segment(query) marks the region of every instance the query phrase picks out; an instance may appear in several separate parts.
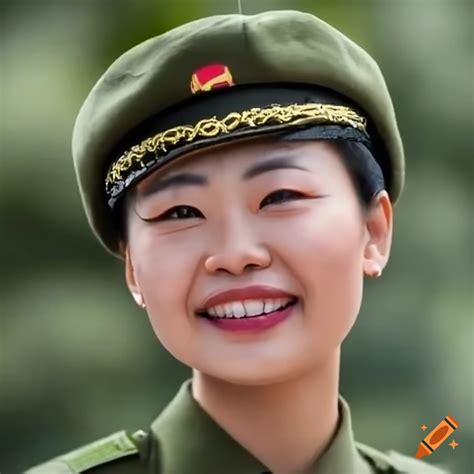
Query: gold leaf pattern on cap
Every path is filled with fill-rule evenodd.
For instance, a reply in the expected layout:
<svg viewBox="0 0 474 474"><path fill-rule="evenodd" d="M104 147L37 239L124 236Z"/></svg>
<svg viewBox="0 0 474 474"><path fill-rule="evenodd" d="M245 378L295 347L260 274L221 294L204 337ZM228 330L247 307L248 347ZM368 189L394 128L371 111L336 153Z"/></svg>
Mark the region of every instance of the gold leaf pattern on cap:
<svg viewBox="0 0 474 474"><path fill-rule="evenodd" d="M192 142L198 138L210 138L224 134L228 134L237 129L247 127L258 127L275 124L286 124L290 126L303 125L309 123L319 123L336 124L350 126L366 133L367 120L349 107L335 105L309 103L305 104L292 104L287 106L275 105L265 108L253 108L239 112L231 112L220 120L215 116L201 120L194 125L181 125L166 130L144 140L123 153L109 168L105 182L106 193L110 193L112 185L125 178L124 174L134 166L144 167L142 160L149 153L161 152L166 153L177 145Z"/></svg>

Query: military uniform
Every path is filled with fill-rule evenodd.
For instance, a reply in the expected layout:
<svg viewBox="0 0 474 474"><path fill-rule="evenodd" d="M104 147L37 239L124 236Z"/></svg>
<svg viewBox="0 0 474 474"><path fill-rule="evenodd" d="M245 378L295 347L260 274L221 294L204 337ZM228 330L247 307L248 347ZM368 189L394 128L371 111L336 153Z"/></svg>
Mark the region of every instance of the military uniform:
<svg viewBox="0 0 474 474"><path fill-rule="evenodd" d="M120 205L127 190L154 171L191 151L228 141L263 135L277 135L286 139L333 139L357 142L370 149L378 169L383 173L385 187L394 205L402 191L404 179L404 153L391 99L380 69L372 57L340 32L312 15L295 11L276 11L253 15L224 15L201 19L181 26L136 46L116 60L94 86L78 114L73 133L73 155L81 196L89 223L100 242L115 256L123 258L120 247ZM215 423L191 396L189 380L184 383L176 396L146 432L129 433L122 431L32 469L28 473L67 474L83 472L99 474L113 473L210 474L260 474L269 470ZM317 474L376 473L439 473L444 472L425 463L392 451L386 454L354 441L348 404L339 396L339 427L328 448L310 470Z"/></svg>
<svg viewBox="0 0 474 474"><path fill-rule="evenodd" d="M256 459L214 421L192 397L191 388L192 379L184 382L176 395L152 424L147 433L139 431L130 435L122 431L29 470L27 474L70 474L84 472L91 474L202 474L255 474L270 473L269 469ZM384 474L409 473L444 474L448 472L421 461L392 451L388 454L354 441L349 406L343 397L339 395L339 411L340 419L337 431L327 450L316 462L310 472L316 474Z"/></svg>

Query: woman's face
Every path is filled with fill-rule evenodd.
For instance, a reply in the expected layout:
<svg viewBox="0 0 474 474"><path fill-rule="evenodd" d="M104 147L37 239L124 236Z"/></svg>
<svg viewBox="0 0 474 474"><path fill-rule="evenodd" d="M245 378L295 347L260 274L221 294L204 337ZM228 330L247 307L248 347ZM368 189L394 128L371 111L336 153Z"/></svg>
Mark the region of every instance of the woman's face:
<svg viewBox="0 0 474 474"><path fill-rule="evenodd" d="M165 348L181 362L205 374L237 384L262 384L279 382L315 367L334 355L355 321L361 305L364 269L370 235L366 221L349 176L334 146L322 141L291 143L266 139L244 141L196 152L151 175L137 185L130 200L128 214L127 281L131 292L142 295L154 331ZM209 296L221 290L246 287L250 285L270 285L299 297L291 316L273 327L259 332L231 332L220 329L194 313ZM181 185L158 190L160 180L185 172L200 175L208 182L204 185ZM257 163L283 158L288 164L247 179L241 178L247 170ZM269 195L283 189L295 192Z"/></svg>

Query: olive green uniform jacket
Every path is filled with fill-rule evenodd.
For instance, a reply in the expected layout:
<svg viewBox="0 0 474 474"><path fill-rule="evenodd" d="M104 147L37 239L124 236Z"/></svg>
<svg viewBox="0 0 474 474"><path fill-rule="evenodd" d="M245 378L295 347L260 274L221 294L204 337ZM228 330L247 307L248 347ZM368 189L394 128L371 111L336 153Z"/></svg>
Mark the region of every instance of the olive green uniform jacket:
<svg viewBox="0 0 474 474"><path fill-rule="evenodd" d="M124 431L119 432L28 470L27 474L72 474L86 472L90 474L251 474L271 473L269 469L255 458L219 426L200 406L191 395L191 379L187 379L182 385L175 397L152 424L148 433L141 431L129 435ZM387 454L354 441L349 407L346 401L339 395L340 426L329 447L313 466L311 472L316 474L345 474L402 473L445 474L449 472L422 461L391 451Z"/></svg>

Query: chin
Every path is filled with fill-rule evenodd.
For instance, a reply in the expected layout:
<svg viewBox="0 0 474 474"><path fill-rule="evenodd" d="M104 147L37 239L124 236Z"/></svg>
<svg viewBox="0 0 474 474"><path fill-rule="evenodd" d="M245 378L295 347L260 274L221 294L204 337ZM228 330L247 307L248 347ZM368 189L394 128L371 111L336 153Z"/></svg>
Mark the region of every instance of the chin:
<svg viewBox="0 0 474 474"><path fill-rule="evenodd" d="M212 375L213 377L225 382L233 385L248 386L261 386L272 385L278 383L284 382L288 377L283 376L264 374L259 371L254 371L254 373L240 373L228 374L230 373Z"/></svg>
<svg viewBox="0 0 474 474"><path fill-rule="evenodd" d="M209 377L221 380L230 384L246 386L260 386L276 384L288 381L306 371L295 362L286 364L282 364L277 361L272 361L262 362L245 360L235 362L231 364L224 364L221 359L217 364L203 364L198 367L194 366L195 369Z"/></svg>

